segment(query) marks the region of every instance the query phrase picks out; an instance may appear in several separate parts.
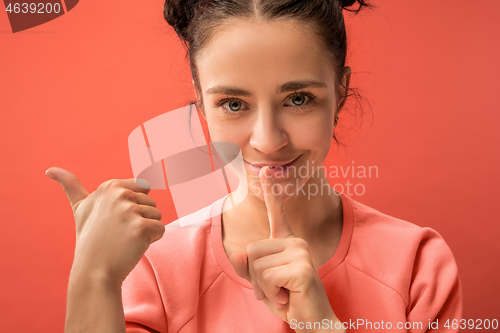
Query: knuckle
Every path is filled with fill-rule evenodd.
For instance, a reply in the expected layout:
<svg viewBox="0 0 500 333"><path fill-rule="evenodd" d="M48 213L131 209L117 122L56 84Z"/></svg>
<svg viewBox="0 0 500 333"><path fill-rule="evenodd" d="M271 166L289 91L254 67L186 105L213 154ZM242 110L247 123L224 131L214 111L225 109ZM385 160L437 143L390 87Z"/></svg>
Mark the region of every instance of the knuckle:
<svg viewBox="0 0 500 333"><path fill-rule="evenodd" d="M305 275L308 278L313 276L315 272L312 266L309 262L304 261L301 261L297 262L297 268L301 273L301 275Z"/></svg>
<svg viewBox="0 0 500 333"><path fill-rule="evenodd" d="M273 275L271 271L269 270L264 270L261 275L262 279L262 281L266 284L271 284L273 281Z"/></svg>
<svg viewBox="0 0 500 333"><path fill-rule="evenodd" d="M134 214L141 215L142 210L140 206L132 202L128 201L125 204L125 211L130 214Z"/></svg>
<svg viewBox="0 0 500 333"><path fill-rule="evenodd" d="M118 185L118 181L115 179L110 179L106 181L101 184L101 186L105 188L109 188L116 187Z"/></svg>
<svg viewBox="0 0 500 333"><path fill-rule="evenodd" d="M299 237L290 237L290 241L292 242L292 245L298 248L303 249L307 249L308 247L308 246L307 242L303 239Z"/></svg>
<svg viewBox="0 0 500 333"><path fill-rule="evenodd" d="M102 193L113 193L113 190L119 187L121 187L119 183L119 180L115 179L111 179L106 181L105 181L98 186L97 190L98 190Z"/></svg>
<svg viewBox="0 0 500 333"><path fill-rule="evenodd" d="M112 187L119 187L123 186L121 184L121 180L117 179L111 179L109 183L109 186Z"/></svg>
<svg viewBox="0 0 500 333"><path fill-rule="evenodd" d="M252 257L256 250L257 244L253 243L249 243L246 248L247 253L250 259L251 256Z"/></svg>
<svg viewBox="0 0 500 333"><path fill-rule="evenodd" d="M117 188L115 194L118 199L134 199L135 197L135 196L134 192L129 189L122 187L118 187L120 188Z"/></svg>
<svg viewBox="0 0 500 333"><path fill-rule="evenodd" d="M136 219L133 226L133 234L139 237L142 237L147 234L148 228L147 221L143 220L145 219L139 218L141 219Z"/></svg>

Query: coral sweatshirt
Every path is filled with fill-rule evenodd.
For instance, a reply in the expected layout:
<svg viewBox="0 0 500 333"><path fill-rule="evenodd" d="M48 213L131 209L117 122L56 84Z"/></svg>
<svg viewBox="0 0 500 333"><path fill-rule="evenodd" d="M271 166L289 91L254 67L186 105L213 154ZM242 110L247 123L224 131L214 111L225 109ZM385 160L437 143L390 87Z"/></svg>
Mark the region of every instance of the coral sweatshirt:
<svg viewBox="0 0 500 333"><path fill-rule="evenodd" d="M344 194L340 194L343 212L343 224L341 238L335 253L318 271L330 301L331 307L348 332L369 332L389 329L393 332L425 332L433 328L432 332L457 332L462 314L462 290L455 259L449 247L437 231L427 227L423 227L389 216L356 201ZM203 221L181 227L178 220L168 224L163 237L151 245L137 265L122 283L122 298L127 332L183 332L205 332L209 333L232 332L292 332L300 328L335 328L331 322L322 321L315 323L285 322L270 311L262 301L255 299L251 283L236 274L223 248L221 224L222 205L227 196L211 204L210 215Z"/></svg>

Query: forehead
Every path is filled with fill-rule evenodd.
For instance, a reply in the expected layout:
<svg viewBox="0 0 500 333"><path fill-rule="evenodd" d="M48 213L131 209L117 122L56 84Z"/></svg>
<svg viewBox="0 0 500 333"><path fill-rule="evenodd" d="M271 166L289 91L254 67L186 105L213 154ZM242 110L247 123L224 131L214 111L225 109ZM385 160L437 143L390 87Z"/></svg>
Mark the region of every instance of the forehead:
<svg viewBox="0 0 500 333"><path fill-rule="evenodd" d="M279 20L268 22L259 22L233 18L226 21L215 33L211 40L199 53L196 60L199 76L203 91L217 84L233 84L237 86L250 85L255 88L268 89L274 89L277 84L293 79L320 80L333 87L333 68L325 51L311 28L296 21L286 20Z"/></svg>

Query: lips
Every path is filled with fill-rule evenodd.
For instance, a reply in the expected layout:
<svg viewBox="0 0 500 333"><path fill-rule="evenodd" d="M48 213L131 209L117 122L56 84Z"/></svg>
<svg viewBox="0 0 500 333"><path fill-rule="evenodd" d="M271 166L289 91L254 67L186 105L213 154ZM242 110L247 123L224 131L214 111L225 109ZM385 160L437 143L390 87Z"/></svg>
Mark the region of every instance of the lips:
<svg viewBox="0 0 500 333"><path fill-rule="evenodd" d="M291 161L267 163L252 164L245 160L249 167L254 173L256 175L260 175L260 172L263 166L270 166L270 170L271 174L276 181L280 178L288 178L288 171L298 163L298 161L302 155L300 155Z"/></svg>
<svg viewBox="0 0 500 333"><path fill-rule="evenodd" d="M269 166L271 168L284 167L288 166L298 159L301 155L300 155L292 160L291 160L283 162L262 163L251 163L247 161L244 161L256 167L261 168L265 166Z"/></svg>

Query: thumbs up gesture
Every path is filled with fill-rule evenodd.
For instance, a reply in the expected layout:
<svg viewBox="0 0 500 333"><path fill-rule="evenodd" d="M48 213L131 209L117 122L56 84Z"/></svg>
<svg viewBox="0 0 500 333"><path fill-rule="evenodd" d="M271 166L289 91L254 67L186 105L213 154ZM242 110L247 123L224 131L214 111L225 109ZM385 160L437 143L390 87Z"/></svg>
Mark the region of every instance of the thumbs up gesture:
<svg viewBox="0 0 500 333"><path fill-rule="evenodd" d="M72 273L87 278L103 279L107 282L121 284L126 277L138 263L151 243L161 239L165 230L164 225L160 222L162 215L156 207L156 203L148 194L150 190L137 185L134 179L114 179L103 182L94 192L90 193L83 186L76 175L61 168L53 167L46 170L46 175L59 182L66 194L73 210L76 227L76 245Z"/></svg>
<svg viewBox="0 0 500 333"><path fill-rule="evenodd" d="M325 319L334 321L338 320L331 307L322 282L313 264L308 245L306 241L294 235L287 218L285 207L279 194L273 193L272 188L275 183L268 167L262 167L259 176L267 209L270 226L270 238L250 243L246 249L246 253L237 252L232 255L230 260L237 274L252 283L256 298L263 301L271 311L289 324L293 318L294 323L321 322ZM318 332L317 328L313 330L305 329L305 325L303 329L296 329L297 332Z"/></svg>

